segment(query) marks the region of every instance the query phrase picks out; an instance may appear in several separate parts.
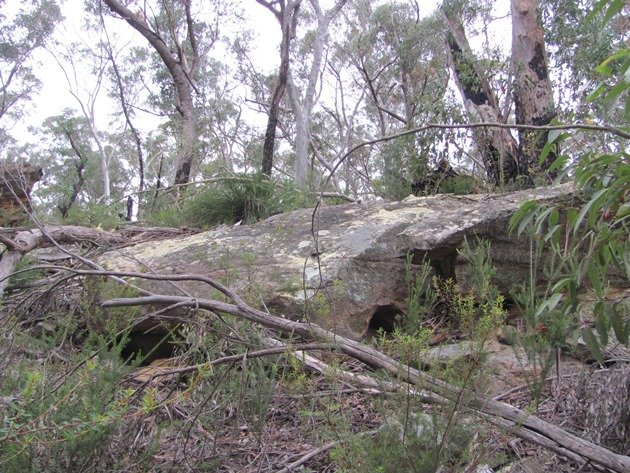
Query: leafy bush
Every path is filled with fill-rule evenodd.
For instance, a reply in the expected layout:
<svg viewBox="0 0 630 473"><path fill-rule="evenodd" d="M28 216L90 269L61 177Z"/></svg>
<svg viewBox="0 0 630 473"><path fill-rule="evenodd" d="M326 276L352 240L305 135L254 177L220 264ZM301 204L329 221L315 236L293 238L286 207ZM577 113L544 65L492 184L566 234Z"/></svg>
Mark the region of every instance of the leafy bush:
<svg viewBox="0 0 630 473"><path fill-rule="evenodd" d="M300 207L309 202L291 185L284 182L275 182L263 175L238 175L221 179L217 183L207 187L195 194L187 197L182 209L183 221L190 225L205 227L220 224L232 224L237 222L250 223L256 222L283 211Z"/></svg>
<svg viewBox="0 0 630 473"><path fill-rule="evenodd" d="M106 229L116 228L123 220L114 207L101 204L76 204L70 208L64 223L69 224L91 227L100 227Z"/></svg>
<svg viewBox="0 0 630 473"><path fill-rule="evenodd" d="M360 472L397 473L411 471L419 473L431 473L442 470L447 463L455 471L467 464L468 446L472 438L472 432L461 424L452 429L445 438L445 425L439 416L424 414L419 416L413 415L403 419L395 418L385 423L374 438L363 436L354 436L332 452L332 458L339 467L340 471L349 473Z"/></svg>
<svg viewBox="0 0 630 473"><path fill-rule="evenodd" d="M120 383L127 370L119 356L119 348L110 349L102 337L97 357L89 358L72 373L67 376L63 384L57 384L59 378L47 372L53 367L22 366L5 377L0 394L14 396L15 400L8 404L0 416L0 470L5 472L42 471L58 472L67 471L108 471L107 463L102 460L103 447L128 411L127 402L118 391Z"/></svg>
<svg viewBox="0 0 630 473"><path fill-rule="evenodd" d="M630 321L627 304L620 302L611 302L608 293L613 282L627 284L630 278L630 156L626 151L627 143L610 140L608 150L590 149L572 163L568 156L560 156L552 166L557 168L569 163L566 174L573 174L576 190L582 193L583 201L578 207L556 206L527 202L522 205L512 219L510 226L514 232L531 235L534 259L531 264L542 265L550 283L540 292L535 276L538 270L533 269L523 304L532 330L546 335L558 348L584 324L580 334L597 360L603 361L602 347L607 345L611 329L619 342L627 346L630 338ZM630 120L630 84L624 78L630 70L630 48L626 48L603 62L595 69L605 76L605 81L589 96L590 101L601 97L608 106L618 103L621 96L625 98L625 118ZM578 317L584 304L578 296L588 291L594 296L593 321L597 334ZM570 138L570 133L550 133L549 144ZM615 80L611 65L614 61L620 63L617 69L620 80ZM600 10L607 3L598 1ZM543 247L549 251L544 256L543 266ZM612 3L609 11L615 10ZM544 150L541 160L546 158Z"/></svg>

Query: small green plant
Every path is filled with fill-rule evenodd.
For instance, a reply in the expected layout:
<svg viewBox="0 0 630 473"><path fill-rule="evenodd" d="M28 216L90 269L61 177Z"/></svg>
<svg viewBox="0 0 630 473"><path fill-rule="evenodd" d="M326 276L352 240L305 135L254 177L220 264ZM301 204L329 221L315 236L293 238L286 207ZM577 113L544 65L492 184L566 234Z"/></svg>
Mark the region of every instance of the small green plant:
<svg viewBox="0 0 630 473"><path fill-rule="evenodd" d="M433 270L429 263L424 258L416 273L414 273L412 262L413 256L410 252L407 256L405 264L405 280L408 289L407 306L407 314L404 320L398 322L403 324L406 331L412 334L420 332L427 317L432 314L437 298L433 282L428 279Z"/></svg>
<svg viewBox="0 0 630 473"><path fill-rule="evenodd" d="M121 380L127 371L120 358L118 346L111 349L102 337L96 357L87 359L80 367L68 376L62 384L56 386L56 377L50 375L50 367L28 368L15 371L5 378L0 394L18 396L0 415L0 470L4 472L33 471L72 471L83 465L91 465L98 461L105 443L129 409L128 405L118 401L117 392Z"/></svg>
<svg viewBox="0 0 630 473"><path fill-rule="evenodd" d="M414 405L415 413L407 416L393 413L374 436L354 435L347 438L331 453L332 459L341 472L348 473L370 472L389 473L411 472L418 473L433 473L444 467L449 471L455 471L467 464L470 455L468 447L472 438L472 429L463 423L459 423L446 434L443 417L437 413L426 414L420 405Z"/></svg>
<svg viewBox="0 0 630 473"><path fill-rule="evenodd" d="M411 392L403 392L384 405L382 415L386 420L375 436L350 435L333 452L333 458L340 470L348 473L361 471L388 472L410 471L417 472L433 472L443 468L456 471L464 465L469 465L472 456L476 462L488 453L470 450L470 443L473 435L470 422L462 418L467 398L484 376L485 345L505 321L504 300L491 280L496 272L490 261L490 244L479 240L474 246L466 240L458 253L468 260L471 286L464 294L452 280L429 279L432 269L425 261L415 269L412 264L412 257L408 256L406 262L406 279L409 290L407 316L399 320L392 333L381 332L376 340L378 348L398 359L403 370L407 365L422 367L433 333L425 322L434 317L439 304L445 304L449 319L467 341L469 353L468 359L460 359L444 366L438 363L431 367L431 374L438 378L447 380L461 388L458 396L441 408L426 412L426 406ZM476 433L483 435L477 424Z"/></svg>
<svg viewBox="0 0 630 473"><path fill-rule="evenodd" d="M457 195L463 195L475 193L478 186L477 180L474 176L464 175L459 175L451 178L438 181L437 186L437 193L451 193Z"/></svg>
<svg viewBox="0 0 630 473"><path fill-rule="evenodd" d="M609 333L613 332L618 342L627 346L630 340L630 319L626 305L609 301L607 296L612 282L630 281L630 158L627 152L627 141L611 139L606 149L589 149L576 159L561 155L551 166L552 170L566 166L564 174L572 176L577 190L582 193L583 201L578 207L556 206L524 202L511 220L511 229L519 234L529 234L533 240L533 267L541 260L539 246L544 243L549 249L544 267L549 284L541 297L534 297L535 285L532 276L526 308L535 314L533 322L560 342L581 326L581 336L598 362L603 362L603 349L609 341ZM598 65L594 70L602 76L601 84L586 98L590 102L598 101L612 109L616 108L625 123L630 119L630 83L627 79L630 68L630 48L624 47ZM590 22L603 13L603 24L607 23L625 7L622 1L598 0L585 21ZM590 292L595 297L590 321L579 320L579 314L583 305L578 295ZM550 147L573 136L571 133L551 132L540 162L545 160Z"/></svg>
<svg viewBox="0 0 630 473"><path fill-rule="evenodd" d="M266 218L277 213L302 206L305 202L300 192L287 183L274 181L263 175L237 175L225 177L195 193L187 195L182 208L183 221L189 225L207 227L219 224L231 224L241 221L245 223L252 223Z"/></svg>
<svg viewBox="0 0 630 473"><path fill-rule="evenodd" d="M42 278L44 275L43 271L38 269L28 270L31 266L39 263L36 259L28 255L24 255L19 262L14 271L15 274L10 277L9 283L9 287L26 287L32 282Z"/></svg>
<svg viewBox="0 0 630 473"><path fill-rule="evenodd" d="M102 204L93 204L88 203L84 204L76 204L70 208L64 222L66 224L79 225L89 227L99 227L105 229L112 229L117 227L124 220L113 206L109 206Z"/></svg>

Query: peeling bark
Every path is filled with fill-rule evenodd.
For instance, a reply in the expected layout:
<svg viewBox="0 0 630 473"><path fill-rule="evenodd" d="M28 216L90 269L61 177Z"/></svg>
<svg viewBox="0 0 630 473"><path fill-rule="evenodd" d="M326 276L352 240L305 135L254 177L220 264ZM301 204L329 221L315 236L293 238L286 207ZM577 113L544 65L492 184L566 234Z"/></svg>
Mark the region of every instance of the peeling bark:
<svg viewBox="0 0 630 473"><path fill-rule="evenodd" d="M537 0L511 0L512 26L512 58L514 66L514 94L516 123L531 125L549 125L556 115L551 83L548 71L548 63L544 40L544 31L541 23ZM539 163L539 156L548 139L548 132L538 132L519 129L519 149L521 173L531 177L541 171L545 171L556 158L557 154L554 149L548 155L543 163ZM549 177L555 177L552 173Z"/></svg>
<svg viewBox="0 0 630 473"><path fill-rule="evenodd" d="M502 123L506 121L501 112L498 100L485 73L480 67L477 59L472 52L461 21L449 11L445 11L448 28L447 37L449 60L455 82L462 96L467 111L472 121ZM520 173L518 162L518 145L508 130L500 129L480 129L475 131L474 137L478 150L482 157L488 178L494 185L516 178Z"/></svg>

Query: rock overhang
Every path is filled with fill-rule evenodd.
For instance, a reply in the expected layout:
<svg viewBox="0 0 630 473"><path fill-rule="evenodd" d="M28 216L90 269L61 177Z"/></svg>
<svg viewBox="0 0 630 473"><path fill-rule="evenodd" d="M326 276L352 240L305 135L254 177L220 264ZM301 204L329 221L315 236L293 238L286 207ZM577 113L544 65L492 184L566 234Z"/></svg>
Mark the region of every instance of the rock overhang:
<svg viewBox="0 0 630 473"><path fill-rule="evenodd" d="M417 264L427 257L438 273L457 278L460 284L466 285L466 263L457 257L457 249L466 238L486 238L497 244L493 251L494 263L513 272L517 269L509 257L525 258L524 242L507 233L507 222L522 202L532 199L551 201L565 200L573 193L571 185L566 185L494 195L410 197L397 203L348 204L320 208L314 218L312 209L303 209L275 216L252 225L218 228L194 235L155 242L148 242L125 248L123 252L109 252L100 260L108 269L149 271L169 274L199 273L218 278L237 292L257 291L267 307L283 311L287 317L301 317L312 298L323 297L328 303L317 302L329 312L316 314L320 322L347 335L358 338L368 333L371 316L384 307L394 307L404 311L406 293L404 267L407 254L413 254L412 263ZM208 297L207 289L197 284L183 284L196 297ZM161 283L158 289L171 292L173 288Z"/></svg>

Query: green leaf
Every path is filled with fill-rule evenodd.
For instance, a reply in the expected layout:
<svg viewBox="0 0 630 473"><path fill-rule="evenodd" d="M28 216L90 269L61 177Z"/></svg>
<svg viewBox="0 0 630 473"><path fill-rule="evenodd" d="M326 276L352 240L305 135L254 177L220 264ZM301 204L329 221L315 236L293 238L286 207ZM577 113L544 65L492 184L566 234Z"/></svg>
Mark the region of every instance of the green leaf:
<svg viewBox="0 0 630 473"><path fill-rule="evenodd" d="M577 232L584 219L586 215L596 203L602 195L606 193L609 190L606 188L604 188L595 193L591 200L583 206L578 215L573 226L574 231Z"/></svg>
<svg viewBox="0 0 630 473"><path fill-rule="evenodd" d="M589 23L593 21L596 16L601 12L608 2L610 0L598 0L593 7L593 9L586 15L585 19L585 23Z"/></svg>
<svg viewBox="0 0 630 473"><path fill-rule="evenodd" d="M563 135L563 131L561 130L550 130L547 137L547 143L549 144L553 143L562 135ZM564 134L567 135L565 132Z"/></svg>
<svg viewBox="0 0 630 473"><path fill-rule="evenodd" d="M607 346L609 339L609 325L606 318L606 310L603 302L599 301L596 305L594 312L596 316L595 321L595 327L599 336L602 346Z"/></svg>
<svg viewBox="0 0 630 473"><path fill-rule="evenodd" d="M613 306L611 315L610 316L610 320L612 328L618 342L628 347L629 340L630 336L630 318L624 319L622 312L615 306Z"/></svg>
<svg viewBox="0 0 630 473"><path fill-rule="evenodd" d="M552 226L558 226L560 214L557 208L553 208L553 212L550 214L549 219L549 225Z"/></svg>
<svg viewBox="0 0 630 473"><path fill-rule="evenodd" d="M607 67L609 63L618 59L630 56L630 49L625 48L621 50L605 59L598 67L601 66L605 66Z"/></svg>
<svg viewBox="0 0 630 473"><path fill-rule="evenodd" d="M604 296L603 292L603 288L601 280L601 274L597 267L594 263L588 264L587 273L590 281L593 287L595 293L600 299Z"/></svg>
<svg viewBox="0 0 630 473"><path fill-rule="evenodd" d="M544 237L544 241L550 241L548 240L554 239L555 243L556 239L553 238L559 234L560 226L556 225L553 226L550 226L547 232Z"/></svg>
<svg viewBox="0 0 630 473"><path fill-rule="evenodd" d="M597 87L597 88L587 95L586 100L587 104L593 101L599 97L605 92L606 88L606 84L602 82Z"/></svg>
<svg viewBox="0 0 630 473"><path fill-rule="evenodd" d="M605 25L611 20L613 16L620 12L624 6L627 0L613 0L610 4L602 21Z"/></svg>
<svg viewBox="0 0 630 473"><path fill-rule="evenodd" d="M546 299L539 307L535 314L535 318L537 321L546 310L550 311L555 308L562 297L562 294L558 292L553 294L550 298Z"/></svg>
<svg viewBox="0 0 630 473"><path fill-rule="evenodd" d="M517 227L518 229L517 235L521 235L523 231L529 224L533 220L537 206L538 206L537 202L533 201L526 201L520 205L520 206L511 218L509 224L508 229L511 234ZM527 222L524 224L524 220Z"/></svg>
<svg viewBox="0 0 630 473"><path fill-rule="evenodd" d="M619 220L630 216L630 203L625 203L621 205L620 206L615 214L615 218Z"/></svg>
<svg viewBox="0 0 630 473"><path fill-rule="evenodd" d="M541 234L543 230L543 227L546 222L548 216L554 211L554 207L550 207L546 209L540 214L536 218L535 234Z"/></svg>
<svg viewBox="0 0 630 473"><path fill-rule="evenodd" d="M599 73L609 77L612 76L612 69L606 64L603 63L595 67L595 71Z"/></svg>
<svg viewBox="0 0 630 473"><path fill-rule="evenodd" d="M582 338L587 347L591 353L599 363L603 363L604 359L603 355L601 351L599 342L590 328L584 327L581 332Z"/></svg>
<svg viewBox="0 0 630 473"><path fill-rule="evenodd" d="M565 167L569 159L569 157L565 155L559 155L554 161L548 168L548 171L551 172Z"/></svg>
<svg viewBox="0 0 630 473"><path fill-rule="evenodd" d="M622 93L626 92L629 86L624 82L620 82L611 88L609 92L605 95L604 102L610 104L616 102Z"/></svg>

